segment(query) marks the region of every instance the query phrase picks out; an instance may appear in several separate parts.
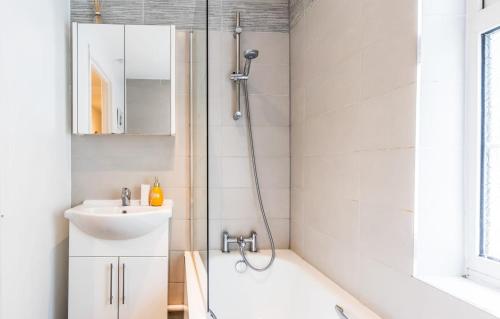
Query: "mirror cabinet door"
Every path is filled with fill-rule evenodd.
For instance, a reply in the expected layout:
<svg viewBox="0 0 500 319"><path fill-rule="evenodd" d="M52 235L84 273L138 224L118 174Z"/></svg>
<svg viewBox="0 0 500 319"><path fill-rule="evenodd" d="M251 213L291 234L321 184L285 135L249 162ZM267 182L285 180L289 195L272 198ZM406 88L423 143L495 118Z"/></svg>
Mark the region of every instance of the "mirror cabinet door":
<svg viewBox="0 0 500 319"><path fill-rule="evenodd" d="M174 47L175 35L173 26L149 25L125 25L125 72L126 94L126 132L130 134L151 134L172 135L173 131L172 122L173 105L175 100L175 85L172 74L174 70L172 61L174 53Z"/></svg>
<svg viewBox="0 0 500 319"><path fill-rule="evenodd" d="M76 54L76 74L73 75L76 80L76 99L77 107L74 116L74 133L81 134L119 134L125 132L125 111L124 58L125 50L123 25L111 25L77 24L74 28L74 54Z"/></svg>
<svg viewBox="0 0 500 319"><path fill-rule="evenodd" d="M175 27L164 25L124 25L82 24L74 23L73 28L73 69L74 97L73 134L124 134L175 135L175 62Z"/></svg>

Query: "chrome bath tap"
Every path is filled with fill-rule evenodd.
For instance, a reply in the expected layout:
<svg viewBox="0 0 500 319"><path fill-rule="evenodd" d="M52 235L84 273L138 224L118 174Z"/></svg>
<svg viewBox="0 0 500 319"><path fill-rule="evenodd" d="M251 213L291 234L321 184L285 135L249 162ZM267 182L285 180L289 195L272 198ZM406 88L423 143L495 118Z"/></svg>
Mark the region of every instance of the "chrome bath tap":
<svg viewBox="0 0 500 319"><path fill-rule="evenodd" d="M257 235L256 233L252 231L249 238L244 238L243 236L237 237L230 237L228 232L223 232L223 243L222 252L225 253L230 253L229 244L238 244L241 248L245 248L246 244L250 244L250 251L253 252L257 252Z"/></svg>

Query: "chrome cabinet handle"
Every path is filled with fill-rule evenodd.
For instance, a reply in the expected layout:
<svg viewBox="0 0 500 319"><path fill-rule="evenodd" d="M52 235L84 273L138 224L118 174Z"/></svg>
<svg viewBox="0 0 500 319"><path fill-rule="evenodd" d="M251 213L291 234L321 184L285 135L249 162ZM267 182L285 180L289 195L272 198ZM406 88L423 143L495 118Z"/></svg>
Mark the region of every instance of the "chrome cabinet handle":
<svg viewBox="0 0 500 319"><path fill-rule="evenodd" d="M111 306L113 303L113 263L111 263L110 266L110 283L109 298L109 302Z"/></svg>
<svg viewBox="0 0 500 319"><path fill-rule="evenodd" d="M122 304L125 304L125 264L123 264L122 281Z"/></svg>

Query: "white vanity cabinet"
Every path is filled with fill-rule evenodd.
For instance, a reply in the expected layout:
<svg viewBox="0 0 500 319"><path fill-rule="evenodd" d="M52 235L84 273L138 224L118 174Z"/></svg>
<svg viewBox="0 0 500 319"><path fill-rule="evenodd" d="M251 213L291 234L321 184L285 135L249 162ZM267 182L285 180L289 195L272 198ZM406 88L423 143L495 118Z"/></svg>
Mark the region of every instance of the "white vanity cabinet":
<svg viewBox="0 0 500 319"><path fill-rule="evenodd" d="M74 319L87 319L91 318L110 319L114 319L118 318L118 258L114 257L70 257L69 260L69 306L68 310L69 318Z"/></svg>
<svg viewBox="0 0 500 319"><path fill-rule="evenodd" d="M169 224L172 214L173 202L167 199L162 207L141 207L137 201L131 201L131 206L122 207L120 201L86 201L82 204L66 211L65 216L70 220L69 231L69 270L68 319L168 319L168 264L169 242Z"/></svg>
<svg viewBox="0 0 500 319"><path fill-rule="evenodd" d="M120 269L120 275L119 283L120 288L119 319L167 319L168 309L168 265L167 258L163 257L119 257Z"/></svg>
<svg viewBox="0 0 500 319"><path fill-rule="evenodd" d="M167 319L168 281L168 262L167 257L70 257L69 290L69 319L87 319L91 318L108 319Z"/></svg>

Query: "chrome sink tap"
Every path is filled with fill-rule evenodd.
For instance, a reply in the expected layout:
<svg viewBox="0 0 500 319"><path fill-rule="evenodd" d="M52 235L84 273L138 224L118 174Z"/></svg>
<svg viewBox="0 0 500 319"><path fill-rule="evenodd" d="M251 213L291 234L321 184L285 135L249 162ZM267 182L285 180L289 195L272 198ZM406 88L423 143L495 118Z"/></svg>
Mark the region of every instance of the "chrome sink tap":
<svg viewBox="0 0 500 319"><path fill-rule="evenodd" d="M131 193L130 189L124 187L123 189L122 187L121 198L122 202L122 206L130 206L131 194Z"/></svg>

